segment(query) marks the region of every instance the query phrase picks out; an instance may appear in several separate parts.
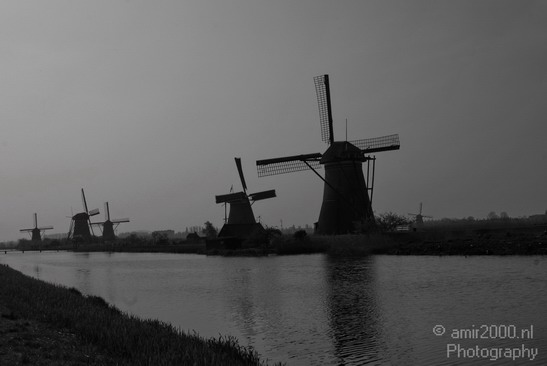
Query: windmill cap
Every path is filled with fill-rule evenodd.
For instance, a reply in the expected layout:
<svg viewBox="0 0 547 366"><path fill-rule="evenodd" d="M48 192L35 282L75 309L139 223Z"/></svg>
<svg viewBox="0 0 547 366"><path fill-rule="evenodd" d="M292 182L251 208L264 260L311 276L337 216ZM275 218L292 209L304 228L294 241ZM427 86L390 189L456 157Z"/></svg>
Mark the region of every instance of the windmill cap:
<svg viewBox="0 0 547 366"><path fill-rule="evenodd" d="M337 142L333 142L323 155L320 161L321 164L329 163L330 162L350 160L365 161L363 153L359 148L352 144L346 141L339 141Z"/></svg>
<svg viewBox="0 0 547 366"><path fill-rule="evenodd" d="M75 220L87 220L89 217L90 216L86 213L84 212L74 215L73 218Z"/></svg>

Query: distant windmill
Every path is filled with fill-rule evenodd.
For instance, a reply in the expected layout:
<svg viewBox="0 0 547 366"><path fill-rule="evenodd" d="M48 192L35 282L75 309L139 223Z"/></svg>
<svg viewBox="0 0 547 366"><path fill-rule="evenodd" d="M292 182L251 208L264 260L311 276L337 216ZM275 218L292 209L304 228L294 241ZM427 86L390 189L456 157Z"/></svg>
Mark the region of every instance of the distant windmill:
<svg viewBox="0 0 547 366"><path fill-rule="evenodd" d="M329 80L328 75L323 75L314 78L319 108L322 139L331 146L323 154L319 153L292 156L256 161L259 177L293 172L311 169L324 183L323 201L316 228L316 233L329 235L350 233L360 227L365 228L374 224L374 217L371 204L374 184L375 157L368 154L379 152L400 149L400 144L398 134L353 141L334 141ZM363 162L367 162L367 180L365 180L362 168ZM323 165L326 170L324 178L316 171ZM372 161L372 176L369 175L370 163ZM370 199L368 193L370 189Z"/></svg>
<svg viewBox="0 0 547 366"><path fill-rule="evenodd" d="M91 226L90 217L94 216L100 213L98 209L94 209L90 211L88 209L84 191L82 187L81 191L83 208L85 212L78 213L72 216L69 230L68 235L68 239L72 239L81 238L84 240L89 241L94 235L93 231Z"/></svg>
<svg viewBox="0 0 547 366"><path fill-rule="evenodd" d="M419 213L415 214L411 213L408 214L416 217L415 221L416 225L424 225L423 218L431 218L433 217L429 216L422 215L422 204L420 201L420 204Z"/></svg>
<svg viewBox="0 0 547 366"><path fill-rule="evenodd" d="M261 224L256 222L254 214L251 206L257 201L266 199L276 197L275 190L270 190L249 194L247 194L247 188L241 165L241 158L235 158L236 164L239 174L243 190L244 191L215 196L217 205L219 203L229 204L229 215L224 225L218 235L219 237L234 236L241 238L245 238L257 230L265 231Z"/></svg>
<svg viewBox="0 0 547 366"><path fill-rule="evenodd" d="M103 240L110 241L116 239L115 230L120 223L130 222L129 218L116 219L112 220L110 219L109 204L107 201L104 205L105 211L105 221L103 222L91 223L91 225L98 225L102 226L102 236Z"/></svg>
<svg viewBox="0 0 547 366"><path fill-rule="evenodd" d="M32 241L36 241L38 242L42 240L41 236L41 232L46 230L50 230L53 229L53 226L42 227L38 227L37 222L37 213L34 213L34 228L28 229L21 229L20 232L27 232L31 233L31 239Z"/></svg>

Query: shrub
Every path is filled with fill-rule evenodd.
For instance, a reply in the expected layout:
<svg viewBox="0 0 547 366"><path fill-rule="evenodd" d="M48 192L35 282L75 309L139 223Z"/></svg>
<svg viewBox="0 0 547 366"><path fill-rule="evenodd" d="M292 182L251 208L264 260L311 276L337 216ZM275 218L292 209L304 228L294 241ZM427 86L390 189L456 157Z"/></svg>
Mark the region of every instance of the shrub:
<svg viewBox="0 0 547 366"><path fill-rule="evenodd" d="M293 235L294 239L301 241L307 238L307 232L304 230L297 230Z"/></svg>

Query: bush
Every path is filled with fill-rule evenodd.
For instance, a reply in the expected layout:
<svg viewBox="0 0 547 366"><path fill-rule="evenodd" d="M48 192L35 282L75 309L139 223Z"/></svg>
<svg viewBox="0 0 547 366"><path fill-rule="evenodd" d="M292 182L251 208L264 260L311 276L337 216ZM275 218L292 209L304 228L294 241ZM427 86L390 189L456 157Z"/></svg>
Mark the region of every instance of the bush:
<svg viewBox="0 0 547 366"><path fill-rule="evenodd" d="M380 231L387 232L392 232L396 231L397 226L406 225L412 224L410 220L404 216L391 212L387 212L379 215L376 219Z"/></svg>
<svg viewBox="0 0 547 366"><path fill-rule="evenodd" d="M307 238L307 232L304 230L297 230L293 235L294 239L301 241Z"/></svg>

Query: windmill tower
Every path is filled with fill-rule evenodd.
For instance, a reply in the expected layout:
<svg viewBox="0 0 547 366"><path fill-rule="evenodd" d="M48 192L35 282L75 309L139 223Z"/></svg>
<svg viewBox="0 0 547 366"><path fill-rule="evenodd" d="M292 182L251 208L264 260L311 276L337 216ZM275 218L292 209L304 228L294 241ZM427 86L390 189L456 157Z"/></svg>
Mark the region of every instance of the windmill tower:
<svg viewBox="0 0 547 366"><path fill-rule="evenodd" d="M385 151L400 149L399 136L395 134L381 137L350 141L334 141L329 79L328 75L314 77L319 109L322 140L330 146L323 154L319 153L292 156L256 161L259 177L293 172L310 169L324 182L323 200L316 228L316 233L329 235L350 233L359 228L364 228L374 224L374 217L371 204L374 183L375 157L369 154ZM363 172L363 165L367 162L367 177L366 182ZM323 178L317 171L323 165L325 170L325 174Z"/></svg>
<svg viewBox="0 0 547 366"><path fill-rule="evenodd" d="M97 225L102 226L102 236L103 240L108 241L112 241L116 239L115 233L115 229L117 228L120 223L130 222L129 218L116 219L112 220L110 219L109 204L107 201L104 205L105 211L105 221L103 222L91 223L91 225Z"/></svg>
<svg viewBox="0 0 547 366"><path fill-rule="evenodd" d="M417 214L409 213L409 215L414 216L415 216L415 222L416 226L423 226L424 223L423 218L431 218L433 217L429 216L422 215L422 204L420 201L419 213Z"/></svg>
<svg viewBox="0 0 547 366"><path fill-rule="evenodd" d="M94 209L88 212L88 209L84 191L82 187L81 191L83 208L85 212L78 213L72 216L69 230L67 238L72 239L80 238L88 242L94 235L90 221L90 217L94 216L100 213L98 209Z"/></svg>
<svg viewBox="0 0 547 366"><path fill-rule="evenodd" d="M42 227L38 227L37 222L37 213L34 213L34 228L28 229L21 229L20 232L27 232L31 233L31 240L36 242L40 242L42 240L41 236L41 232L46 230L50 230L53 229L53 226Z"/></svg>
<svg viewBox="0 0 547 366"><path fill-rule="evenodd" d="M229 215L224 225L220 231L218 237L234 236L240 238L246 238L257 230L264 231L264 229L260 223L257 223L251 206L257 201L266 199L276 197L275 190L269 190L251 194L247 194L247 188L241 164L241 158L235 158L236 164L242 185L243 191L239 192L215 196L217 205L219 203L229 204Z"/></svg>

